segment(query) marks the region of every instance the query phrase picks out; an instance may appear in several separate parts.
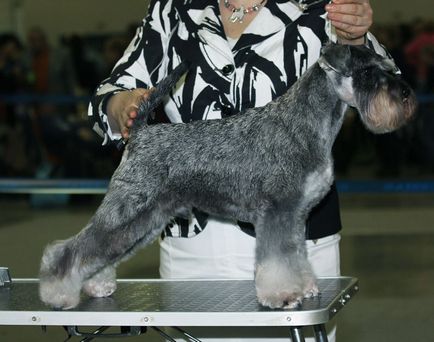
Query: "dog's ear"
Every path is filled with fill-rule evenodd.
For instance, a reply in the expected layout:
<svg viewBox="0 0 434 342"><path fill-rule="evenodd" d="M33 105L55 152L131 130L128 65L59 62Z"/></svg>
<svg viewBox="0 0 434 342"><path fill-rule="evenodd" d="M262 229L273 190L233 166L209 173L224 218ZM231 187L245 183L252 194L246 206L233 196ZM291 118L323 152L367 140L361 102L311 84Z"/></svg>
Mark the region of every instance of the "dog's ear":
<svg viewBox="0 0 434 342"><path fill-rule="evenodd" d="M334 72L342 76L350 76L351 74L350 70L351 70L350 60L351 58L351 51L350 46L346 45L342 45L333 43L330 43L323 47L321 51L321 55L318 61L319 66L326 72Z"/></svg>
<svg viewBox="0 0 434 342"><path fill-rule="evenodd" d="M322 50L320 58L318 60L319 65L325 72L334 89L341 100L345 102L351 106L355 106L355 102L352 77L351 56L351 50L348 45L328 44Z"/></svg>

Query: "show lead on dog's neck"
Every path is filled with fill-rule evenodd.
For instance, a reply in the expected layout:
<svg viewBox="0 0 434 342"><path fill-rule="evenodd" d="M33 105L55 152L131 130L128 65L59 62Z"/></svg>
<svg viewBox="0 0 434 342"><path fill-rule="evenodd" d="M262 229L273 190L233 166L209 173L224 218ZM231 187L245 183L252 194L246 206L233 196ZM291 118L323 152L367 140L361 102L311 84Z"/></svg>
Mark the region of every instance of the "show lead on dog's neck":
<svg viewBox="0 0 434 342"><path fill-rule="evenodd" d="M197 1L151 0L147 14L136 35L108 78L100 84L89 106L89 116L95 131L102 136L104 144L128 139L140 102L147 99L152 88L185 59L191 63L190 69L164 101L163 112L156 116L166 122L179 123L197 120L213 120L232 116L248 109L262 107L286 92L297 79L319 58L321 49L329 40L346 44L365 44L383 57L387 54L368 30L372 23L372 10L368 0L336 0L331 3L320 0L205 0ZM160 273L163 278L254 278L255 230L251 224L213 216L193 208L192 214L187 217L174 217L164 229L160 244ZM339 276L339 233L341 226L337 189L333 186L320 204L312 210L306 223L306 243L309 259L317 276ZM216 177L212 172L201 174L203 160L198 160L190 169L204 179ZM189 152L188 147L178 158L181 165ZM219 144L219 141L206 140L204 144ZM334 340L333 328L329 336L330 341ZM282 333L286 341L286 332L275 332Z"/></svg>

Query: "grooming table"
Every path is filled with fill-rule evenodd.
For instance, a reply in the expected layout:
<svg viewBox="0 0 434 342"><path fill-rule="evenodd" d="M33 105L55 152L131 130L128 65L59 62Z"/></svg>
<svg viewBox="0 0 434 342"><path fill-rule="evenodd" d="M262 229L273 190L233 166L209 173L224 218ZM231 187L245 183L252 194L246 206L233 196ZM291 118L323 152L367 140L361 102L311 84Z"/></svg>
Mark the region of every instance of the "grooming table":
<svg viewBox="0 0 434 342"><path fill-rule="evenodd" d="M107 327L123 327L122 334L126 336L139 335L149 326L164 335L166 339L173 340L157 327L220 326L288 326L288 334L294 342L304 341L302 326L310 326L314 328L316 342L328 341L324 325L343 308L358 290L357 279L349 277L320 278L318 282L321 294L317 297L304 300L299 308L291 310L274 310L261 306L256 299L254 282L250 280L184 280L180 281L168 280L118 280L118 290L109 298L91 298L83 296L81 304L75 309L64 311L54 311L43 304L38 297L38 279L11 279L7 268L0 268L0 325L66 326L69 335L84 336L86 342L101 335ZM104 327L90 333L83 333L79 331L78 326ZM181 329L176 328L194 341L199 341Z"/></svg>

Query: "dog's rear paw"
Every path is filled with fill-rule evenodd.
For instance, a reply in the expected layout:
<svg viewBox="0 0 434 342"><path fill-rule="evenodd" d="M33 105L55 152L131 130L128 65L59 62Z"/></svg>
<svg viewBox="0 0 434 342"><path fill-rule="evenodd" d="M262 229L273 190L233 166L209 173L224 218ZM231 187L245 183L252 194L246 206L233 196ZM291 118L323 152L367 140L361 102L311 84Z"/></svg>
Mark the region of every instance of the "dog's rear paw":
<svg viewBox="0 0 434 342"><path fill-rule="evenodd" d="M56 280L53 279L49 280L41 280L39 288L39 292L40 298L44 303L55 309L60 309L64 310L71 309L75 307L79 304L80 298L80 289L75 289L68 284L65 280Z"/></svg>
<svg viewBox="0 0 434 342"><path fill-rule="evenodd" d="M98 281L93 279L89 279L91 280L86 281L83 286L83 291L88 295L92 297L107 297L114 293L117 287L116 282L117 281Z"/></svg>
<svg viewBox="0 0 434 342"><path fill-rule="evenodd" d="M40 299L46 304L57 309L70 309L78 305L80 298L80 293L82 282L81 277L76 267L74 267L75 255L72 251L69 245L70 239L63 241L58 241L46 247L41 262L39 292Z"/></svg>
<svg viewBox="0 0 434 342"><path fill-rule="evenodd" d="M114 293L117 287L116 278L116 273L114 267L109 266L104 269L95 275L91 278L85 281L83 285L83 291L87 294L92 297L107 297Z"/></svg>

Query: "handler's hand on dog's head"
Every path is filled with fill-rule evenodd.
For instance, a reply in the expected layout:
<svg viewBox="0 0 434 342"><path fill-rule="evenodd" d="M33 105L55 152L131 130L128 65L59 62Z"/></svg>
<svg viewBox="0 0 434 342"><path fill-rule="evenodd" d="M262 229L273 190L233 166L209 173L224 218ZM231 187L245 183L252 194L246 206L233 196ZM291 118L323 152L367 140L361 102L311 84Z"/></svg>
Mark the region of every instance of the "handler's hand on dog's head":
<svg viewBox="0 0 434 342"><path fill-rule="evenodd" d="M368 0L334 0L326 6L327 16L331 23L335 28L339 41L344 44L356 45L364 43L364 36L368 31L373 21L373 11Z"/></svg>
<svg viewBox="0 0 434 342"><path fill-rule="evenodd" d="M129 139L129 130L137 116L137 111L141 102L149 97L149 95L152 91L152 89L139 88L129 91L122 91L111 97L108 103L107 111L110 127L112 132L121 133L123 139Z"/></svg>

